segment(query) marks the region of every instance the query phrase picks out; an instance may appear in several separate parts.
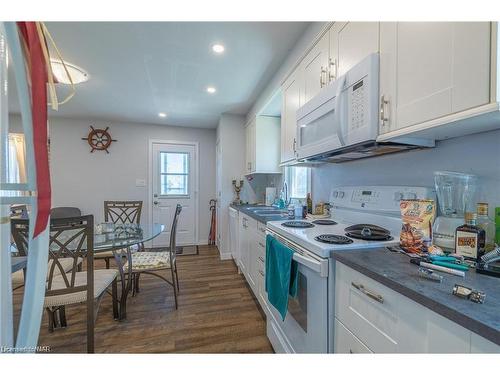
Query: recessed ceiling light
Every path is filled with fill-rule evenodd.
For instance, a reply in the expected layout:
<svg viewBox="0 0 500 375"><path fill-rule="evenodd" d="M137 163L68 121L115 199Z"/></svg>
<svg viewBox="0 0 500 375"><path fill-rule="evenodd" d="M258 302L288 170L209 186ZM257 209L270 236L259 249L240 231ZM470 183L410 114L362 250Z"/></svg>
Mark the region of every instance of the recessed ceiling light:
<svg viewBox="0 0 500 375"><path fill-rule="evenodd" d="M159 117L163 118L167 117L167 114L163 112L159 112L158 115Z"/></svg>
<svg viewBox="0 0 500 375"><path fill-rule="evenodd" d="M225 47L221 44L214 44L212 47L213 52L218 53L216 54L221 54L225 51Z"/></svg>
<svg viewBox="0 0 500 375"><path fill-rule="evenodd" d="M73 81L73 84L76 84L88 81L89 75L85 70L73 64L72 64L65 61L64 60L64 65L60 60L51 60L51 68L54 75L58 83L65 84L71 84L68 74L71 76L71 80ZM65 65L68 71L67 73L64 66Z"/></svg>
<svg viewBox="0 0 500 375"><path fill-rule="evenodd" d="M206 91L211 94L214 94L216 92L216 88L211 86L207 87Z"/></svg>

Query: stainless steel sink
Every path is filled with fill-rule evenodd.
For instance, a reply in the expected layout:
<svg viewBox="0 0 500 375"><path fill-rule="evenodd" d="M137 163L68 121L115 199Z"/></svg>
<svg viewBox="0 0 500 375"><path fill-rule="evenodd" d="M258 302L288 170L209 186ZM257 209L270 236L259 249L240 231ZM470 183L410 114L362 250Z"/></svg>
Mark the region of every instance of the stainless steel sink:
<svg viewBox="0 0 500 375"><path fill-rule="evenodd" d="M285 212L287 211L274 209L275 210L257 210L253 211L254 213L255 214L261 216L274 216L281 215L287 213Z"/></svg>

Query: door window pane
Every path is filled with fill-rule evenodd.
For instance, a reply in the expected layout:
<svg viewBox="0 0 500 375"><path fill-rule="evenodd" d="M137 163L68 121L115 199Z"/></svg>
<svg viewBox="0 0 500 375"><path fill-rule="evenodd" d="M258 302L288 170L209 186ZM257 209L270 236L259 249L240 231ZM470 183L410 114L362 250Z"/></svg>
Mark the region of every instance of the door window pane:
<svg viewBox="0 0 500 375"><path fill-rule="evenodd" d="M160 152L160 189L161 195L172 196L189 195L189 154L180 152Z"/></svg>

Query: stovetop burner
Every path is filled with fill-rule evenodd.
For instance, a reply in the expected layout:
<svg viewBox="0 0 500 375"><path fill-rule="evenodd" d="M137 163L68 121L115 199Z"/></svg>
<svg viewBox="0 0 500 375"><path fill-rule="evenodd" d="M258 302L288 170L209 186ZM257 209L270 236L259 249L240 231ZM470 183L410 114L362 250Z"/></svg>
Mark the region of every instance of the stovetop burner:
<svg viewBox="0 0 500 375"><path fill-rule="evenodd" d="M340 245L345 244L349 244L353 242L353 240L345 236L340 235L328 234L324 234L316 237L315 238L317 241L329 244L338 244Z"/></svg>
<svg viewBox="0 0 500 375"><path fill-rule="evenodd" d="M288 221L281 224L282 226L296 228L310 228L315 226L311 223L306 221Z"/></svg>
<svg viewBox="0 0 500 375"><path fill-rule="evenodd" d="M318 225L335 225L338 223L332 220L326 219L318 219L311 222Z"/></svg>
<svg viewBox="0 0 500 375"><path fill-rule="evenodd" d="M357 224L345 228L346 235L349 237L362 240L381 241L388 241L394 239L391 235L389 230L376 225L370 224Z"/></svg>

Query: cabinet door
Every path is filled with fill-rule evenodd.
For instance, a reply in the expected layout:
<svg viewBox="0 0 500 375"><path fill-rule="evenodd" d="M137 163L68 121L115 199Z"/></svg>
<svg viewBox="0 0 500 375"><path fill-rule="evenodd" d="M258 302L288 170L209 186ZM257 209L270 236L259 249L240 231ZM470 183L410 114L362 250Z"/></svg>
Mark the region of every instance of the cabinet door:
<svg viewBox="0 0 500 375"><path fill-rule="evenodd" d="M240 260L239 264L240 264L241 271L245 276L248 271L247 267L248 263L248 243L247 228L247 224L248 220L245 215L239 215L239 234L238 238L239 242L239 252Z"/></svg>
<svg viewBox="0 0 500 375"><path fill-rule="evenodd" d="M381 95L385 101L382 109L387 122L382 132L398 129L421 123L484 104L489 103L490 75L490 41L491 25L486 22L402 22L381 25L380 32L381 71L380 82Z"/></svg>
<svg viewBox="0 0 500 375"><path fill-rule="evenodd" d="M246 145L246 158L245 173L251 173L255 171L255 155L256 150L255 143L256 138L255 137L255 129L256 131L255 123L255 119L252 119L247 125L245 129Z"/></svg>
<svg viewBox="0 0 500 375"><path fill-rule="evenodd" d="M282 87L282 97L281 130L281 162L284 163L295 159L296 129L296 112L301 105L302 79L301 71L297 68L285 82Z"/></svg>
<svg viewBox="0 0 500 375"><path fill-rule="evenodd" d="M367 56L373 53L379 52L379 22L336 22L330 30L330 76L332 80L344 74Z"/></svg>
<svg viewBox="0 0 500 375"><path fill-rule="evenodd" d="M304 59L302 63L303 79L304 77L303 87L304 91L303 95L304 103L308 102L311 99L327 84L328 78L327 74L328 70L329 46L329 33L327 32L317 43L307 55Z"/></svg>

